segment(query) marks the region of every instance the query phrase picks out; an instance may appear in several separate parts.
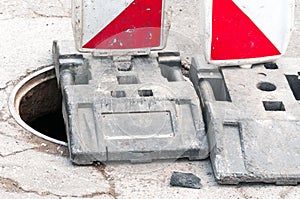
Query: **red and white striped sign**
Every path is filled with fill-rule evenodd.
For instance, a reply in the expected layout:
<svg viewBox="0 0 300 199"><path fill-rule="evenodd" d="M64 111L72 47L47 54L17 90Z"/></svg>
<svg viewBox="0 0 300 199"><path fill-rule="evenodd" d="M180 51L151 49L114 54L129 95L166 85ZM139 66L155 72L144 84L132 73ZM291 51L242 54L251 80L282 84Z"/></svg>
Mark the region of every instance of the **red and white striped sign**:
<svg viewBox="0 0 300 199"><path fill-rule="evenodd" d="M82 16L78 16L78 13L75 13L75 18L77 14L76 25L80 24L78 29L76 29L80 44L78 48L89 50L87 49L117 50L136 49L157 48L161 46L162 44L163 8L163 0L83 0L82 4L78 4L82 9L74 12L80 12Z"/></svg>
<svg viewBox="0 0 300 199"><path fill-rule="evenodd" d="M277 58L285 52L287 48L293 26L294 8L294 0L210 0L206 0L209 19L208 20L207 32L208 34L207 57L210 62L219 65L235 65L259 63L260 62L269 61Z"/></svg>

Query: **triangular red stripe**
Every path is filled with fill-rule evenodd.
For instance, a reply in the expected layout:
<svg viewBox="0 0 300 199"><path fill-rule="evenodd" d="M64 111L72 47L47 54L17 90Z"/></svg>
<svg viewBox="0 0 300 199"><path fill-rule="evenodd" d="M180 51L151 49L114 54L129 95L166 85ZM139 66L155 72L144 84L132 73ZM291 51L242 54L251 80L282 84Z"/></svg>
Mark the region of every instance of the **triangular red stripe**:
<svg viewBox="0 0 300 199"><path fill-rule="evenodd" d="M264 34L238 6L231 0L213 0L212 34L211 53L211 60L226 60L237 59L256 58L269 56L280 55L280 53L276 47L273 44Z"/></svg>
<svg viewBox="0 0 300 199"><path fill-rule="evenodd" d="M92 39L88 43L84 44L83 48L113 49L126 49L139 48L156 47L160 46L161 27L162 5L162 0L134 0L126 9L107 26L101 31Z"/></svg>

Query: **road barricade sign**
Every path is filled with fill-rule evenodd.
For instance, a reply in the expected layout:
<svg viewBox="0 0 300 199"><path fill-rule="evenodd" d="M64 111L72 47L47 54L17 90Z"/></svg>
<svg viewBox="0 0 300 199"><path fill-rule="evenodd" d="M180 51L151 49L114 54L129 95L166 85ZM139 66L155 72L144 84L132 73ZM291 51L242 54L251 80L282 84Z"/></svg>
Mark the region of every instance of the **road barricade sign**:
<svg viewBox="0 0 300 199"><path fill-rule="evenodd" d="M210 0L206 0L205 10L206 12L206 56L209 62L218 65L237 65L258 63L273 60L284 54L287 48L293 26L294 12L294 0Z"/></svg>
<svg viewBox="0 0 300 199"><path fill-rule="evenodd" d="M164 47L164 0L84 0L73 0L73 25L77 49L80 51L114 51L126 51L134 49L160 49Z"/></svg>

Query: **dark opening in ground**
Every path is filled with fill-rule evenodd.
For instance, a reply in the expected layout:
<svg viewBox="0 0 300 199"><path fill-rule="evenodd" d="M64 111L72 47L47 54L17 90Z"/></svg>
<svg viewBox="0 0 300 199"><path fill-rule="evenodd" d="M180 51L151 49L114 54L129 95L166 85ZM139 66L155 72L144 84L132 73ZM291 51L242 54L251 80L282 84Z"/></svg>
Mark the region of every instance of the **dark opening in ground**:
<svg viewBox="0 0 300 199"><path fill-rule="evenodd" d="M42 134L60 141L67 142L67 138L66 133L64 122L62 114L62 99L60 91L57 84L56 79L54 75L54 70L52 70L40 75L26 83L23 87L30 87L30 89L25 89L26 91L22 93L20 102L19 107L19 112L20 116L25 123L34 129ZM51 76L51 78L48 77Z"/></svg>
<svg viewBox="0 0 300 199"><path fill-rule="evenodd" d="M57 112L47 114L38 118L30 123L29 125L34 129L48 136L61 141L67 142L67 138L65 132L65 127L61 111L57 111Z"/></svg>

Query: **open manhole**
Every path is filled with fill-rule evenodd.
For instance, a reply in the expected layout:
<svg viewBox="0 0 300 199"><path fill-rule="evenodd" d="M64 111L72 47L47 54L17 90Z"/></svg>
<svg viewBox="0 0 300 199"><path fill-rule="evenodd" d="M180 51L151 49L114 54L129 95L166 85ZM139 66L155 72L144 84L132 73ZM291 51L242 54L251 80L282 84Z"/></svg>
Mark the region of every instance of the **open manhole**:
<svg viewBox="0 0 300 199"><path fill-rule="evenodd" d="M61 94L57 84L54 67L50 66L34 73L25 78L17 84L12 93L9 100L9 106L11 113L18 123L24 128L37 136L60 145L67 146L67 138L61 108Z"/></svg>

